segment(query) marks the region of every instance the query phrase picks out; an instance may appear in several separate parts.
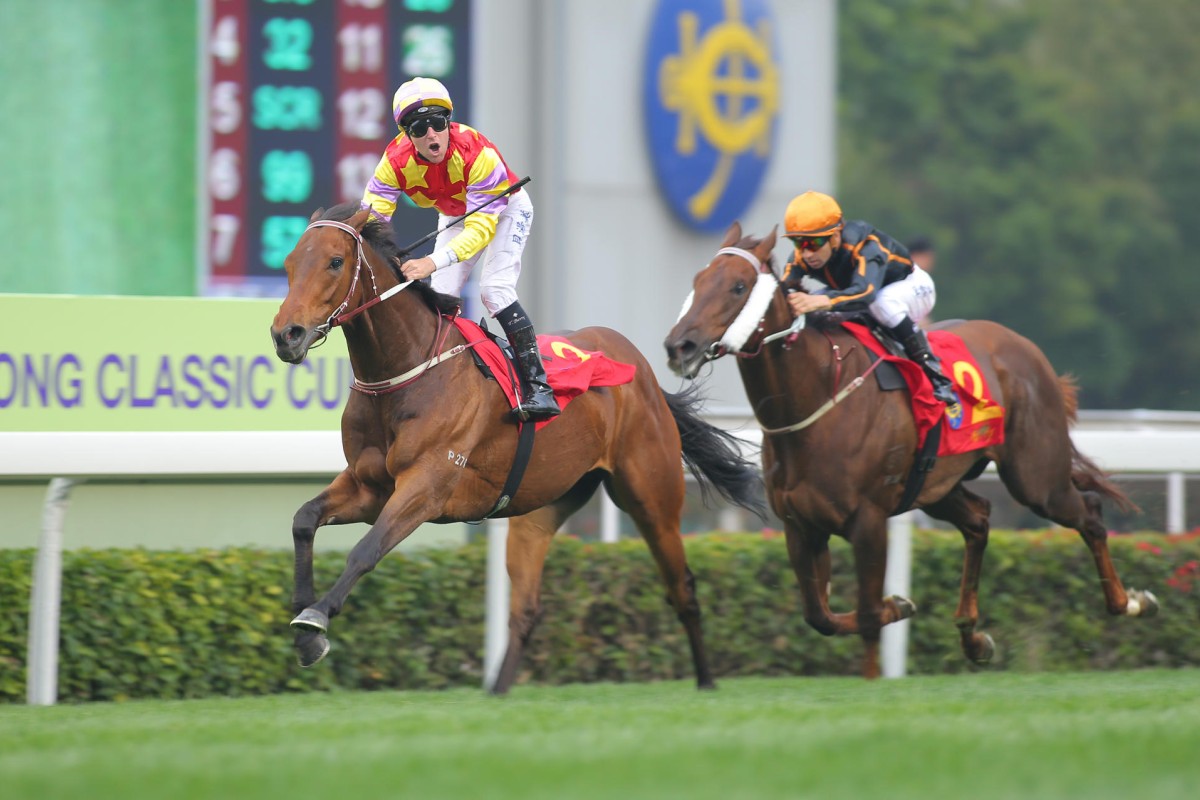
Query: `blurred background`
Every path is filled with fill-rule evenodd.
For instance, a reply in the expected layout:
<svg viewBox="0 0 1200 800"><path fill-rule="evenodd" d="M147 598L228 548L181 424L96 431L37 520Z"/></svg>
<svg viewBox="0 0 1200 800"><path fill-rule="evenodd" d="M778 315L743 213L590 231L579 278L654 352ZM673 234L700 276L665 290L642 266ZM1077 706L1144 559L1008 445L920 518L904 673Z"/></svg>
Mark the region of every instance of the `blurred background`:
<svg viewBox="0 0 1200 800"><path fill-rule="evenodd" d="M390 98L397 83L416 73L440 77L454 92L457 118L485 132L519 175L529 175L537 214L521 281L522 299L543 331L601 324L623 331L647 354L666 390L679 389L660 347L696 272L712 255L732 220L761 235L780 222L787 200L808 188L835 193L849 217L865 219L904 242L927 238L936 252L937 318L987 318L1013 328L1042 347L1058 371L1077 375L1084 411L1152 409L1188 422L1197 409L1200 341L1191 304L1200 279L1191 246L1200 230L1200 10L1195 0L1157 0L1133 5L1115 0L854 0L658 0L198 0L7 0L0 8L0 171L2 175L0 293L207 298L218 315L223 297L282 298L280 262L313 210L357 196L391 135ZM705 378L712 409L732 419L747 410L735 367L726 359ZM4 486L17 530L36 530L41 483ZM286 517L313 489L286 485L263 538L286 544ZM15 412L17 371L0 369L1 429L20 430ZM0 340L2 354L37 353L35 325L10 327ZM401 243L434 229L433 214L409 209L396 216ZM271 304L245 336L250 351L272 356L264 332ZM177 333L167 328L137 334L145 342ZM69 332L103 342L105 329ZM585 532L597 519L593 508L579 522Z"/></svg>

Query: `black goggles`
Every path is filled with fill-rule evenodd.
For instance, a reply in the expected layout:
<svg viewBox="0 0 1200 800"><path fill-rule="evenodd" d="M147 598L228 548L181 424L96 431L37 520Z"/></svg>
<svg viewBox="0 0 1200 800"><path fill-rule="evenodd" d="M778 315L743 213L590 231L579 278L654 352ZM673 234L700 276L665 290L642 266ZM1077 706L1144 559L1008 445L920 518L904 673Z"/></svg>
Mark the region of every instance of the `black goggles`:
<svg viewBox="0 0 1200 800"><path fill-rule="evenodd" d="M443 132L447 129L449 122L448 117L439 114L419 119L404 128L411 139L416 139L423 138L431 128L436 132Z"/></svg>

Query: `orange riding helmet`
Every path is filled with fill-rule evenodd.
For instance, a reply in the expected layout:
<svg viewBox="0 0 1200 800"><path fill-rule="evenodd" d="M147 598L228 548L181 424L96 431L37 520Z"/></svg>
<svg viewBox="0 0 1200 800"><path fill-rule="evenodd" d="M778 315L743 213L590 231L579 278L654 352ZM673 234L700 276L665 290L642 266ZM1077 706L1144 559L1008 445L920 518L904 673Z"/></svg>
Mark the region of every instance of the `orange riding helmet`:
<svg viewBox="0 0 1200 800"><path fill-rule="evenodd" d="M794 198L789 202L785 214L785 237L806 237L825 236L843 228L843 216L841 208L834 198L828 195L810 190Z"/></svg>

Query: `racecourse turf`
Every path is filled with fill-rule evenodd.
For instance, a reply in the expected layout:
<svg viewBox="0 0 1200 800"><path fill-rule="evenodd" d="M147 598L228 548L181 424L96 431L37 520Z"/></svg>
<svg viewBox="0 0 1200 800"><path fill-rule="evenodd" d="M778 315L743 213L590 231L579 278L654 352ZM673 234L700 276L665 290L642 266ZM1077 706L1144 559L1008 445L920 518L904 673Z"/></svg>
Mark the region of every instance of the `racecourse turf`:
<svg viewBox="0 0 1200 800"><path fill-rule="evenodd" d="M168 702L146 701L48 707L0 706L0 797L10 800L173 798L252 798L256 800L411 798L499 799L676 798L723 800L773 798L935 799L1054 798L1187 800L1200 796L1200 670L1049 674L983 673L868 682L849 678L725 679L716 692L699 693L690 682L516 687L507 698L492 698L480 691L337 693Z"/></svg>

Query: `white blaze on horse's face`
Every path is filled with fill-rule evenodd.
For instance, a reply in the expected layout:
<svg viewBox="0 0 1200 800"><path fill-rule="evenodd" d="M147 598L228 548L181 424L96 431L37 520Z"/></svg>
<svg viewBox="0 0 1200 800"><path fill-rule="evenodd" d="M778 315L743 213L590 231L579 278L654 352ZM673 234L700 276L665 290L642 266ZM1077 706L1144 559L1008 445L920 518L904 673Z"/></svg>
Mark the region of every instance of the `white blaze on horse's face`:
<svg viewBox="0 0 1200 800"><path fill-rule="evenodd" d="M719 255L695 277L693 289L686 298L678 319L664 343L668 353L668 366L683 377L693 378L705 363L713 357L713 347L729 347L723 340L727 333L738 321L749 299L754 295L761 278L747 262L730 262L725 255ZM756 319L745 334L747 338L757 323ZM737 347L744 343L744 337Z"/></svg>

